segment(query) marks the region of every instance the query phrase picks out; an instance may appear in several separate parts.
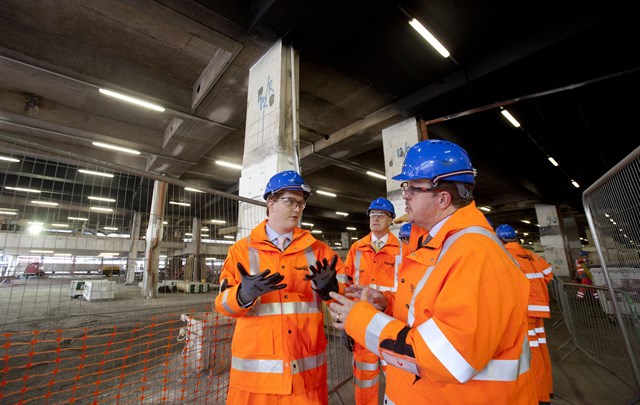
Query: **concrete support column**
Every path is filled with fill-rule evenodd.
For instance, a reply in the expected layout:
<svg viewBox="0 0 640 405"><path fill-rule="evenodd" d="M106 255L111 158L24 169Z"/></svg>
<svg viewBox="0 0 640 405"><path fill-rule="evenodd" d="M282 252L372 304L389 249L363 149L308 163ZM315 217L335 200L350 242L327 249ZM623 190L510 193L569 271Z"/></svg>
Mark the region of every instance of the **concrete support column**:
<svg viewBox="0 0 640 405"><path fill-rule="evenodd" d="M154 185L151 208L149 218L149 222L146 233L145 266L143 274L142 287L142 296L145 298L155 298L157 295L157 286L158 282L160 246L163 235L163 224L162 224L168 185L164 182L156 180Z"/></svg>
<svg viewBox="0 0 640 405"><path fill-rule="evenodd" d="M298 105L298 56L292 47L284 46L280 40L251 68L249 74L248 97L243 162L243 167L239 184L239 196L262 201L266 183L271 176L283 170L299 170ZM257 224L264 219L264 208L240 201L237 238L246 237Z"/></svg>
<svg viewBox="0 0 640 405"><path fill-rule="evenodd" d="M141 213L135 212L132 220L131 229L131 245L129 249L127 260L125 284L130 285L135 283L135 273L137 260L139 251L138 250L138 244L141 226Z"/></svg>
<svg viewBox="0 0 640 405"><path fill-rule="evenodd" d="M199 258L200 254L202 221L198 218L194 217L192 223L192 242L188 244L186 250L188 255L185 267L184 278L185 281L201 281L201 268Z"/></svg>
<svg viewBox="0 0 640 405"><path fill-rule="evenodd" d="M385 171L387 186L387 194L386 198L390 200L394 206L398 217L405 214L405 204L400 187L400 182L392 179L392 177L400 174L406 153L415 144L419 141L420 137L419 128L415 118L411 118L389 127L382 130L385 165ZM401 225L399 226L392 226L391 230L397 236Z"/></svg>
<svg viewBox="0 0 640 405"><path fill-rule="evenodd" d="M543 250L542 254L549 263L553 265L554 275L569 278L573 272L573 268L568 255L568 240L564 232L564 225L554 205L536 205L535 207L538 223L540 226L540 240Z"/></svg>

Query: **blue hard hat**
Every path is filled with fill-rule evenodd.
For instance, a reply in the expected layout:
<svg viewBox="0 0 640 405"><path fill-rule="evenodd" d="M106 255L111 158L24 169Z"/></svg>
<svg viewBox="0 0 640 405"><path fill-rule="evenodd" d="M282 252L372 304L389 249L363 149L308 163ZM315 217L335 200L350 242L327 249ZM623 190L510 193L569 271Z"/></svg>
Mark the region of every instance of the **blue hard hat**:
<svg viewBox="0 0 640 405"><path fill-rule="evenodd" d="M426 140L418 143L411 147L407 153L404 160L402 169L400 174L393 177L393 179L401 181L423 179L429 179L434 186L441 180L445 180L473 184L475 183L476 170L472 166L470 159L466 151L456 144L448 141L440 140Z"/></svg>
<svg viewBox="0 0 640 405"><path fill-rule="evenodd" d="M378 210L385 211L390 213L392 219L396 218L395 210L393 204L387 199L382 197L378 197L372 201L367 211L367 215L369 215L371 210Z"/></svg>
<svg viewBox="0 0 640 405"><path fill-rule="evenodd" d="M412 223L408 222L404 224L400 227L399 234L398 233L399 238L409 238L411 233L411 231Z"/></svg>
<svg viewBox="0 0 640 405"><path fill-rule="evenodd" d="M517 236L516 230L511 226L507 224L500 224L496 229L496 233L499 238L505 240L516 240Z"/></svg>
<svg viewBox="0 0 640 405"><path fill-rule="evenodd" d="M265 200L272 194L285 190L302 191L305 199L309 197L311 189L308 185L304 184L304 181L298 172L291 170L286 170L278 173L271 177L266 185L265 192L263 196Z"/></svg>

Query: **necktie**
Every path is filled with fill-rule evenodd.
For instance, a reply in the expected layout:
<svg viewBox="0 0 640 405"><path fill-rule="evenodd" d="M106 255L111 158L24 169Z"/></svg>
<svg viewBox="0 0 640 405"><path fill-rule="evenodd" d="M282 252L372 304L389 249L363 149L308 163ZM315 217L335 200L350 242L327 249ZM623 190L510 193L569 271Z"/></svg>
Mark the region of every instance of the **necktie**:
<svg viewBox="0 0 640 405"><path fill-rule="evenodd" d="M285 249L285 244L288 238L286 236L282 235L277 237L277 247L282 251L286 250Z"/></svg>
<svg viewBox="0 0 640 405"><path fill-rule="evenodd" d="M376 240L378 241L374 242L374 248L377 253L383 246L383 244L382 240Z"/></svg>

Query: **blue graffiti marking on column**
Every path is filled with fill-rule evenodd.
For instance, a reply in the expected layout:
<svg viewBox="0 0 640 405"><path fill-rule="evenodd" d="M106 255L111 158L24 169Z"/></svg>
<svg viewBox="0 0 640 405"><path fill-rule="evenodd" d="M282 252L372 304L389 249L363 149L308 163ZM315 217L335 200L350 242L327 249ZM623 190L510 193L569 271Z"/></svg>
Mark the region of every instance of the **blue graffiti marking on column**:
<svg viewBox="0 0 640 405"><path fill-rule="evenodd" d="M260 87L258 91L258 104L261 111L273 105L275 101L275 92L272 86L272 81L268 75L266 87L266 92L264 86Z"/></svg>

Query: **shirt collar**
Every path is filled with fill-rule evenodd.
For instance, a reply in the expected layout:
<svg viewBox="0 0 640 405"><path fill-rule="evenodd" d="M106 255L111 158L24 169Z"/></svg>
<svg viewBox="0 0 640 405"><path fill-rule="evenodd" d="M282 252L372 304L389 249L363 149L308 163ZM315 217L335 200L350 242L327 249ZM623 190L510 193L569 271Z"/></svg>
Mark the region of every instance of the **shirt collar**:
<svg viewBox="0 0 640 405"><path fill-rule="evenodd" d="M271 228L270 228L268 224L266 224L266 233L268 238L272 241L277 241L278 236L286 236L291 242L293 234L293 231L286 233L282 235L279 234Z"/></svg>

